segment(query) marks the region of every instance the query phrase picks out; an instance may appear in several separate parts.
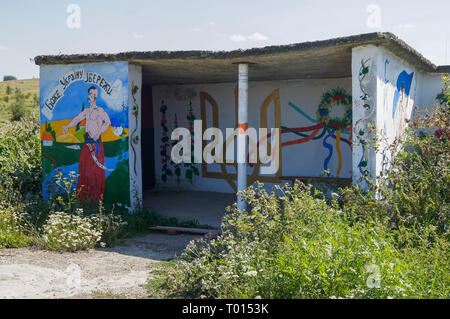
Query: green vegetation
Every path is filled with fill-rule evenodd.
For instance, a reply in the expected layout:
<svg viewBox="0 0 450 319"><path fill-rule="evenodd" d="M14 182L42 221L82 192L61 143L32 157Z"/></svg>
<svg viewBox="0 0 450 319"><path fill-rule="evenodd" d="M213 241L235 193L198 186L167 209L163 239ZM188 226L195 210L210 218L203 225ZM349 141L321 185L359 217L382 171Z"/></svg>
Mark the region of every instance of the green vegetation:
<svg viewBox="0 0 450 319"><path fill-rule="evenodd" d="M29 79L27 80L12 80L0 82L0 124L6 123L12 120L19 120L23 117L32 113L33 111L38 110L39 98L39 79Z"/></svg>
<svg viewBox="0 0 450 319"><path fill-rule="evenodd" d="M17 80L17 78L11 75L4 75L3 80L4 81L8 81Z"/></svg>
<svg viewBox="0 0 450 319"><path fill-rule="evenodd" d="M326 200L319 192L301 184L297 184L292 187L286 186L280 190L285 194L280 197L265 192L261 187L248 189L243 194L251 208L243 214L234 207L222 224L223 234L215 240L208 241L204 239L190 243L163 285L166 296L200 298L412 298L449 298L450 266L448 256L448 240L429 225L415 228L391 228L387 220L368 217L360 219L362 211L355 213L345 207L340 207L337 201Z"/></svg>
<svg viewBox="0 0 450 319"><path fill-rule="evenodd" d="M149 278L147 289L151 298L183 297L206 298L450 298L450 274L449 249L450 172L449 80L447 76L440 96L441 106L410 122L405 135L385 150L388 161L377 185L370 184L370 192L363 192L357 187L340 188L331 200L316 188L302 184L280 187L274 192L268 194L260 184L242 193L248 204L248 211L240 212L234 204L222 223L222 234L214 239L203 239L191 242L179 259L159 264ZM41 148L38 116L34 114L14 122L6 123L0 127L0 247L16 247L35 245L49 249L72 251L101 246L112 246L124 238L147 232L150 226L163 225L201 227L196 220L181 222L173 218L165 218L145 207L130 214L127 209L103 203L92 205L79 203L72 190L75 177L63 178L55 175L55 184L61 191L55 198L44 200L41 194ZM9 88L9 103L22 93ZM381 141L373 141L374 147Z"/></svg>
<svg viewBox="0 0 450 319"><path fill-rule="evenodd" d="M450 180L449 80L446 76L443 91L444 102L431 112L417 118L409 123L409 130L385 151L389 160L378 185L370 184L371 190L363 193L358 187L340 188L331 201L317 189L301 184L276 189L282 196L266 193L261 184L242 193L248 205L247 211L239 212L235 204L222 222L223 233L216 239L191 242L171 270L167 280L158 283L164 297L223 298L450 298L449 234ZM380 141L373 141L374 148Z"/></svg>
<svg viewBox="0 0 450 319"><path fill-rule="evenodd" d="M52 167L52 163L45 158L42 161L43 170L41 166L41 148L39 118L36 111L31 115L23 118L19 121L5 122L0 128L0 247L20 247L30 245L34 245L48 249L71 251L101 246L113 246L125 238L140 234L149 232L149 227L159 225L197 227L204 227L195 220L180 221L175 218L166 218L151 210L144 207L132 213L125 208L103 203L89 205L78 202L76 194L72 191L76 178L74 171L67 179L59 175L55 177L54 184L60 191L55 197L45 201L42 195L42 171ZM59 154L51 154L55 157L68 150L62 146ZM115 196L112 192L104 196ZM106 146L105 153L111 152ZM48 131L52 131L51 127L47 127ZM112 173L110 178L116 178Z"/></svg>

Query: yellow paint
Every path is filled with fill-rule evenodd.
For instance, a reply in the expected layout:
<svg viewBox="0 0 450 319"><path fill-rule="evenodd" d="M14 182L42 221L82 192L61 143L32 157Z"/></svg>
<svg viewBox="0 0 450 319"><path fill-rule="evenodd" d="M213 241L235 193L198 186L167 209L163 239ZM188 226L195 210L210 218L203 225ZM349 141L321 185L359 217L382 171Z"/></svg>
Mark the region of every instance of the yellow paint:
<svg viewBox="0 0 450 319"><path fill-rule="evenodd" d="M339 175L341 171L342 165L342 156L340 148L340 142L341 130L337 130L336 137L336 148L338 155L339 160L337 172L336 176L340 176Z"/></svg>
<svg viewBox="0 0 450 319"><path fill-rule="evenodd" d="M274 102L274 115L276 128L280 129L281 125L280 98L279 88L270 93L266 98L262 104L260 110L261 127L267 128L268 120L268 109L271 103ZM229 165L233 166L235 171L237 171L237 163L221 163L221 172L211 172L207 170L207 165L204 161L202 164L202 176L208 178L225 179L235 192L237 189L235 182L237 178L237 173L230 173L227 168ZM203 131L206 130L207 121L206 117L206 113L207 101L211 107L212 115L212 127L219 127L219 108L217 103L212 96L205 92L200 92L201 119L202 118ZM281 181L282 168L281 151L279 155L280 157L279 169L275 176L263 176L259 175L260 159L257 158L257 162L253 167L253 171L248 177L247 182L249 186L256 181L277 183ZM226 150L236 137L235 133L226 139L222 149L222 153L225 157ZM238 119L238 89L236 85L235 92L235 127L237 127ZM249 144L253 144L254 148L257 149L257 141L252 141L249 136ZM272 149L269 142L267 153ZM279 145L281 145L281 134L279 134ZM206 141L202 141L204 149Z"/></svg>
<svg viewBox="0 0 450 319"><path fill-rule="evenodd" d="M63 125L65 126L71 122L70 118L69 120L61 120L57 121L49 122L52 128L55 132L57 142L66 143L82 143L75 136L76 130L76 126L72 127L64 134L62 134ZM115 127L110 126L106 132L102 136L102 142L106 142L115 141L121 139L121 136L118 136L114 133ZM40 126L41 136L45 133L45 124ZM125 128L124 131L126 138L129 134L128 128Z"/></svg>

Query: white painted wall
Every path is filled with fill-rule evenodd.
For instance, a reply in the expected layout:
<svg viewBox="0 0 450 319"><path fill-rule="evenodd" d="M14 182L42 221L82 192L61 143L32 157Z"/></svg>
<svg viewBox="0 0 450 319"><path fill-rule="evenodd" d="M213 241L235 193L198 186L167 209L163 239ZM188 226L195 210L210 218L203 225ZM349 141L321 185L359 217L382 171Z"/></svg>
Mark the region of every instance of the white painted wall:
<svg viewBox="0 0 450 319"><path fill-rule="evenodd" d="M375 152L369 148L366 142L373 137L369 129L370 125L374 125L379 115L377 111L377 85L378 77L377 70L380 64L378 59L379 51L377 47L371 46L360 47L354 48L352 52L352 78L353 100L353 141L352 164L352 182L360 186L364 189L368 189L367 179L372 179L376 174Z"/></svg>
<svg viewBox="0 0 450 319"><path fill-rule="evenodd" d="M196 165L200 171L200 176L194 176L192 185L184 176L184 171L179 180L174 176L170 177L165 184L161 179L161 159L160 150L162 134L160 123L161 119L160 107L162 99L167 106L167 125L169 129L169 137L174 127L174 116L177 115L179 127L188 127L188 122L186 118L190 101L192 101L193 111L196 119L201 119L199 94L202 90L214 98L219 108L219 127L225 135L225 128L236 128L235 117L235 83L171 86L153 86L153 97L155 128L156 188L187 189L221 192L234 192L225 180L201 177L201 164ZM317 120L316 112L323 93L328 90L339 87L344 89L351 95L351 78L342 79L306 80L255 82L249 82L249 127L260 128L260 108L265 98L275 90L279 88L280 98L281 124L290 128L310 126L315 124L290 106L289 102L299 107L310 117ZM324 147L322 138L304 143L282 147L282 176L321 176L324 169L324 161L330 152ZM339 177L351 178L351 161L352 155L350 146L341 141L340 148L342 155L342 169ZM329 138L327 142L333 146L333 153L328 168L331 172L331 176L336 176L338 164L338 158L334 139ZM268 112L269 123L268 127L274 127L274 106L272 102ZM282 135L282 142L302 138L290 133ZM221 172L220 166L216 164L208 164L208 171ZM211 111L207 102L207 117L209 121L206 126L212 127ZM234 167L228 166L228 172L235 173ZM343 133L342 137L348 139L350 135ZM248 168L251 173L253 168ZM251 78L251 66L249 72Z"/></svg>
<svg viewBox="0 0 450 319"><path fill-rule="evenodd" d="M421 110L426 106L432 106L436 96L441 91L440 74L427 74L381 47L369 46L353 48L352 61L353 115L354 134L353 139L354 144L353 155L353 182L367 190L368 185L366 180L362 177L366 169L369 179L374 182L388 160L382 156L390 156L384 153L384 149L393 142L395 138L402 135L407 125L407 120L413 118L416 106ZM371 132L370 125L376 130L378 136L382 138L381 146L376 154L368 145L362 146L361 140L369 140L375 136ZM369 71L366 76L361 74L363 60ZM362 159L367 162L366 167L361 169Z"/></svg>
<svg viewBox="0 0 450 319"><path fill-rule="evenodd" d="M129 119L129 130L130 134L129 139L129 165L130 187L130 204L132 208L142 205L142 174L141 151L141 119L142 105L141 101L142 79L142 71L140 66L129 64L128 68L128 89L129 111L128 117ZM134 99L132 92L135 86L137 87L137 91L134 95Z"/></svg>
<svg viewBox="0 0 450 319"><path fill-rule="evenodd" d="M436 101L436 95L441 93L442 85L442 74L436 73L430 74L425 74L422 79L422 83L420 86L420 94L419 99L417 104L422 111L426 108L431 109Z"/></svg>

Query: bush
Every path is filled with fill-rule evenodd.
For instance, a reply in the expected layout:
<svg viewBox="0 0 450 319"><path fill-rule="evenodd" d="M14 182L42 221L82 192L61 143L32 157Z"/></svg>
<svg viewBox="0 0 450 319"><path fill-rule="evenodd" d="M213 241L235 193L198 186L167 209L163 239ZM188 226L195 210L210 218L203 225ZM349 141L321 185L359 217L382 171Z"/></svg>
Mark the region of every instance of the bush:
<svg viewBox="0 0 450 319"><path fill-rule="evenodd" d="M97 243L101 240L102 233L98 226L98 220L95 218L83 217L79 214L70 214L63 212L57 212L50 215L46 223L43 228L43 237L45 248L52 250L74 251L84 249L94 248Z"/></svg>
<svg viewBox="0 0 450 319"><path fill-rule="evenodd" d="M26 234L23 226L24 222L23 217L17 213L12 212L8 211L0 211L0 248L8 247L9 248L14 248L26 246L32 243L32 238Z"/></svg>
<svg viewBox="0 0 450 319"><path fill-rule="evenodd" d="M383 151L381 155L385 159L384 168L378 178L378 185L373 185L370 192L364 193L355 187L341 190L341 203L346 210L352 212L356 218L364 218L368 216L387 217L391 226L397 229L401 227L416 228L432 226L436 228L438 233L449 235L450 191L450 107L449 103L450 95L448 91L449 84L447 77L441 99L446 98L447 102L436 106L430 111L417 112L417 116L410 121L404 135L397 138L390 144L382 140L371 143L389 145Z"/></svg>
<svg viewBox="0 0 450 319"><path fill-rule="evenodd" d="M23 102L19 101L12 104L11 103L10 109L11 115L10 120L13 121L19 121L23 118L26 117L27 113L28 113L26 108Z"/></svg>
<svg viewBox="0 0 450 319"><path fill-rule="evenodd" d="M2 188L7 184L24 196L30 193L40 193L41 189L41 146L40 135L39 118L38 114L34 114L18 122L3 124L0 130L0 187ZM3 202L2 195L0 191L0 202Z"/></svg>
<svg viewBox="0 0 450 319"><path fill-rule="evenodd" d="M3 80L4 81L18 80L17 79L17 78L11 75L4 75Z"/></svg>
<svg viewBox="0 0 450 319"><path fill-rule="evenodd" d="M172 271L164 286L167 290L167 295L197 298L386 298L401 298L406 297L423 298L434 297L447 298L449 283L448 242L437 235L431 227L411 235L411 229L393 231L383 219L356 220L353 215L340 210L337 202L324 200L318 192L300 184L290 187L286 186L280 190L284 196L278 197L273 193L267 194L260 185L256 190L250 188L242 193L249 206L248 212L240 212L234 207L229 215L224 217L222 227L223 233L216 239L209 241L204 239L190 243ZM415 239L415 244L411 245L411 238Z"/></svg>

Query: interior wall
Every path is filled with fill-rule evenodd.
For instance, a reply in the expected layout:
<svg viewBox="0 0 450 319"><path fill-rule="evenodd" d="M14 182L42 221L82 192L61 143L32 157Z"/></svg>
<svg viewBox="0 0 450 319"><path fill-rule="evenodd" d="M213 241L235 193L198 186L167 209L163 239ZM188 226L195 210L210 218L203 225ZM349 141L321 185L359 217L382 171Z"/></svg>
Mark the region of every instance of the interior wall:
<svg viewBox="0 0 450 319"><path fill-rule="evenodd" d="M155 159L154 136L155 127L154 126L153 111L152 86L144 82L142 89L142 136L141 140L142 156L142 163L145 163L142 167L142 176L143 190L152 189L156 187L155 174Z"/></svg>
<svg viewBox="0 0 450 319"><path fill-rule="evenodd" d="M328 130L324 128L318 114L320 104L324 94L339 88L351 95L351 78L336 79L249 82L249 110L248 121L249 127L259 128L261 124L262 105L268 101L267 115L263 120L269 129L276 126L277 111L279 113L281 128L281 170L278 175L260 176L254 167L248 166L248 174L254 176L248 180L260 179L269 186L285 181L282 176L324 176L324 170L328 171L330 177L351 178L351 124L337 137L336 131ZM155 162L156 188L187 189L222 192L234 192L235 180L235 169L234 165L206 164L206 171L202 169L202 164L177 165L170 160L170 152L174 143L170 139L171 133L175 127L193 128L193 120L202 119L200 106L204 100L206 128L213 127L213 108L210 100L204 98L208 95L217 105L217 116L218 126L225 136L225 128L236 128L236 83L216 84L170 86L160 85L153 87L154 122L156 127L154 143L156 158ZM332 106L330 117L344 118L345 109L342 104ZM206 176L214 176L218 178L210 178Z"/></svg>

